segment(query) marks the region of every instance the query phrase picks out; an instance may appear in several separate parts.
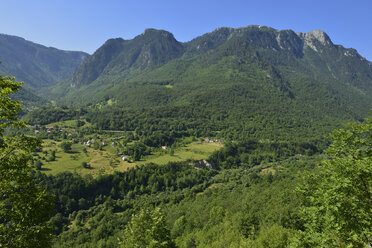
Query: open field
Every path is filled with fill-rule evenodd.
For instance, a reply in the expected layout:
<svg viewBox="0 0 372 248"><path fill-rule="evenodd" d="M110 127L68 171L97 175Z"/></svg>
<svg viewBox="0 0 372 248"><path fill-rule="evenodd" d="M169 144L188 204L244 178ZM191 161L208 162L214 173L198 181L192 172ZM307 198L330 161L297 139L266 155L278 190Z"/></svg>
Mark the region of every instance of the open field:
<svg viewBox="0 0 372 248"><path fill-rule="evenodd" d="M135 163L139 164L152 163L161 164L165 164L169 162L173 162L184 161L189 159L194 160L198 160L205 159L211 154L215 151L222 147L223 145L216 143L206 143L198 144L195 142L189 144L185 147L180 148L175 150L174 155L170 155L170 153L161 152L153 155L146 156L144 160L142 160Z"/></svg>
<svg viewBox="0 0 372 248"><path fill-rule="evenodd" d="M54 161L42 161L43 164L42 171L47 174L52 174L54 175L65 171L76 172L83 175L87 174L91 174L92 176L96 176L103 174L111 173L115 171L123 171L135 165L124 161L123 161L117 156L109 149L97 150L93 148L85 147L84 145L74 144L73 143L71 152L67 153L63 152L59 146L61 142L50 141L46 141L44 144L43 151L50 151L54 150L56 156ZM81 165L85 161L91 168L85 168ZM87 150L84 153L84 147Z"/></svg>
<svg viewBox="0 0 372 248"><path fill-rule="evenodd" d="M65 153L60 146L61 142L50 140L45 140L43 144L43 152L39 152L35 158L40 160L43 163L42 170L45 174L55 175L59 173L68 171L78 173L82 175L91 175L95 177L102 174L109 174L115 171L124 171L137 165L149 163L164 164L171 162L184 161L189 159L194 160L206 159L211 153L223 146L222 144L216 143L206 143L198 144L195 142L190 143L185 146L174 149L174 153L172 156L169 148L166 150L161 150L151 155L146 156L139 161L133 162L124 161L116 153L116 149L110 146L105 146L101 150L88 147L82 144L73 144L69 153ZM55 161L48 161L52 151L55 151ZM84 162L88 164L89 168L84 168L83 165Z"/></svg>

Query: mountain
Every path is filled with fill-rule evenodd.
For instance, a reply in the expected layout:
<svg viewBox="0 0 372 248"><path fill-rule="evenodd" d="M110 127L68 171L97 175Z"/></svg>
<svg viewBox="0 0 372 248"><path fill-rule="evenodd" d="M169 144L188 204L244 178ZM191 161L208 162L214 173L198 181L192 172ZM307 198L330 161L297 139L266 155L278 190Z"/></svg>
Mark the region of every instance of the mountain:
<svg viewBox="0 0 372 248"><path fill-rule="evenodd" d="M171 33L162 30L146 29L143 34L136 37L132 40L124 40L120 38L116 39L110 39L101 47L75 71L72 78L71 87L78 87L89 84L98 78L102 73L120 73L127 70L153 68L181 56L183 53L183 45L177 41Z"/></svg>
<svg viewBox="0 0 372 248"><path fill-rule="evenodd" d="M14 76L16 80L25 82L24 88L31 90L35 93L46 87L52 86L70 77L75 69L85 58L89 56L87 53L81 52L65 51L50 47L47 47L31 42L19 37L2 34L0 34L0 74L5 75Z"/></svg>
<svg viewBox="0 0 372 248"><path fill-rule="evenodd" d="M358 54L356 50L333 44L329 36L323 31L315 30L308 33L297 33L291 30L276 30L269 27L252 25L241 28L219 28L185 43L178 42L168 31L150 29L131 40L115 39L109 40L77 68L72 78L54 88L54 93L63 93L62 103L86 105L97 104L102 107L100 115L105 116L105 123L101 127L122 128L123 122L117 120L125 117L116 112L112 113L113 109L137 109L136 118L157 118L168 126L171 119L178 123L193 120L198 128L226 134L232 132L239 136L243 131L248 135L279 137L284 133L290 136L295 133L311 137L316 130L326 133L335 128L337 124L360 119L367 115L372 106L372 67L370 62Z"/></svg>

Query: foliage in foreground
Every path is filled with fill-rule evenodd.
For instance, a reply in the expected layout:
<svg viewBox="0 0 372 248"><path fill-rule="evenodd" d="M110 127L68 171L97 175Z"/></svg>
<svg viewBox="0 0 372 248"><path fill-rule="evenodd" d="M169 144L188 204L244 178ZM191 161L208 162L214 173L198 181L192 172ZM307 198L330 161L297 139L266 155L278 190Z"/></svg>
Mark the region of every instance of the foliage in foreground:
<svg viewBox="0 0 372 248"><path fill-rule="evenodd" d="M305 221L305 231L300 234L299 243L301 247L364 247L371 246L372 230L372 199L371 195L372 175L372 119L368 119L362 124L359 123L350 125L349 129L336 131L331 135L334 141L328 151L330 158L324 161L320 164L320 173L307 176L307 184L301 189L307 200L302 211L303 220Z"/></svg>
<svg viewBox="0 0 372 248"><path fill-rule="evenodd" d="M171 239L170 235L170 231L166 228L166 220L164 215L161 211L159 207L153 210L148 209L144 209L140 210L138 214L133 215L131 220L123 234L123 240L121 243L121 247L128 248L144 247L157 248L171 248L176 246Z"/></svg>
<svg viewBox="0 0 372 248"><path fill-rule="evenodd" d="M16 128L23 128L25 124L17 120L17 116L21 110L21 103L13 100L8 96L14 93L21 87L21 83L14 82L12 78L6 77L0 77L0 179L0 247L51 247L51 229L47 222L53 211L53 206L52 201L46 191L34 184L30 172L31 168L30 163L30 151L40 146L40 142L36 139L25 136L18 136L8 137L4 136L4 130L9 127Z"/></svg>

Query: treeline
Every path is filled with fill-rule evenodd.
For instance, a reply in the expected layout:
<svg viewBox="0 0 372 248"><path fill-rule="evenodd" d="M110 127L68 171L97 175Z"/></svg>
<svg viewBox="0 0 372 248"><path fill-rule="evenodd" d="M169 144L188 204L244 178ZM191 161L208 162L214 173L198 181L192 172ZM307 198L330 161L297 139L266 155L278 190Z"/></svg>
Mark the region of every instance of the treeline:
<svg viewBox="0 0 372 248"><path fill-rule="evenodd" d="M79 119L79 116L81 116L87 113L87 110L80 108L79 109L71 107L63 106L59 107L43 107L35 109L32 111L28 112L24 118L25 121L33 125L37 124L40 125L44 125L52 123L61 121Z"/></svg>
<svg viewBox="0 0 372 248"><path fill-rule="evenodd" d="M181 163L172 163L162 166L153 164L149 164L130 169L123 173L117 172L111 175L104 175L100 176L96 179L89 177L81 177L80 175L67 172L58 174L57 176L47 176L41 173L35 174L35 178L39 183L47 188L52 194L56 196L55 201L56 211L66 216L74 211L88 208L98 204L102 204L109 196L113 199L133 199L133 197L144 194L150 194L158 192L174 191L181 190L185 188L191 188L196 185L208 182L209 178L216 174L216 171L200 170L196 170L185 162Z"/></svg>
<svg viewBox="0 0 372 248"><path fill-rule="evenodd" d="M295 155L302 155L311 156L321 151L318 148L321 144L301 142L302 143L290 142L276 142L264 141L260 142L253 140L247 140L249 141L244 141L232 143L226 143L223 148L215 152L210 156L209 161L213 163L219 167L224 169L239 168L239 167L248 168L261 164L263 162L273 162L282 160Z"/></svg>
<svg viewBox="0 0 372 248"><path fill-rule="evenodd" d="M161 134L163 143L168 144L173 140L165 140L189 136L202 137L215 137L219 139L232 140L263 139L269 139L273 141L285 140L295 142L300 142L306 140L310 142L324 139L325 134L329 132L336 123L330 123L325 120L316 120L320 117L307 116L299 119L295 113L290 114L281 110L273 111L264 115L259 112L266 106L257 104L257 109L250 108L245 109L244 105L236 107L231 106L231 110L225 110L230 106L221 107L219 103L207 106L197 100L194 104L190 104L183 106L168 106L145 108L130 108L108 107L101 110L95 110L89 111L86 115L87 121L93 124L96 129L107 130L114 130L135 131L138 136L149 137L153 141L159 140Z"/></svg>

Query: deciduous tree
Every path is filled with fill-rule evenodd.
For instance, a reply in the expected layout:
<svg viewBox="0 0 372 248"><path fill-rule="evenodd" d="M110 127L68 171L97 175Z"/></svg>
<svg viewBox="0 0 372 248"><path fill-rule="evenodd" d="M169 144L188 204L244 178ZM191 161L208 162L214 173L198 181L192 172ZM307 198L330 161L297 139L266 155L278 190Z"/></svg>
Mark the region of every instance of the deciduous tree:
<svg viewBox="0 0 372 248"><path fill-rule="evenodd" d="M306 183L302 189L302 193L306 196L306 205L302 210L302 215L305 222L305 231L301 233L298 244L302 247L364 247L371 246L372 238L372 200L371 195L372 173L372 119L368 119L363 123L351 124L348 129L343 129L335 131L332 135L334 141L328 151L329 159L320 164L320 171L316 174L312 174L307 177Z"/></svg>
<svg viewBox="0 0 372 248"><path fill-rule="evenodd" d="M176 247L170 237L170 231L166 228L165 217L159 208L152 210L146 208L141 210L140 212L132 216L132 219L128 225L124 233L124 239L121 243L121 247L132 248L148 247L155 248L169 248Z"/></svg>
<svg viewBox="0 0 372 248"><path fill-rule="evenodd" d="M47 194L45 190L34 184L30 173L33 168L31 165L31 151L40 146L40 142L33 138L22 135L10 137L5 136L4 132L6 128L22 128L26 124L16 119L21 109L21 103L11 99L10 95L14 93L21 87L21 83L15 82L12 78L6 77L0 77L0 247L51 247L51 227L46 223L53 211L53 206L51 197Z"/></svg>

